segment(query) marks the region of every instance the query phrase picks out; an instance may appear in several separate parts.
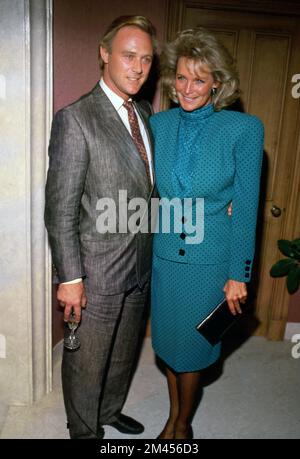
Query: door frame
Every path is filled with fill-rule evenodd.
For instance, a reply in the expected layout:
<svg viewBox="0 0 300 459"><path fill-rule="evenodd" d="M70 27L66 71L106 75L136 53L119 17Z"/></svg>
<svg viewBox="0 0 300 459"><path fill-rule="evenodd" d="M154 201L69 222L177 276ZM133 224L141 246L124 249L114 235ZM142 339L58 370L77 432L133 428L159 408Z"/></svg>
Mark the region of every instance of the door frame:
<svg viewBox="0 0 300 459"><path fill-rule="evenodd" d="M186 7L196 7L207 9L222 10L271 14L275 14L289 16L293 17L300 16L300 5L298 0L280 1L275 2L271 0L250 0L242 4L239 0L225 0L221 1L213 0L168 0L167 7L167 30L166 32L167 40L173 39L178 31L182 28ZM268 322L264 328L267 331L263 333L258 330L258 334L263 334L267 338L273 340L283 340L288 316L288 314L291 297L287 290L285 278L279 279L274 279L270 278L273 284L271 300L267 311L264 312ZM296 149L294 165L291 169L293 173L291 177L288 194L291 198L285 217L284 226L282 224L281 239L292 239L300 237L300 212L296 210L300 208L300 102L297 109L297 122L296 124L299 128L296 138ZM162 89L161 104L162 110L169 108L169 101L166 94ZM283 257L277 248L277 260ZM292 82L291 87L292 92Z"/></svg>
<svg viewBox="0 0 300 459"><path fill-rule="evenodd" d="M43 190L45 185L48 167L48 157L47 153L53 115L53 54L52 50L53 38L53 0L24 0L26 5L26 25L27 47L26 61L27 69L27 103L28 107L27 120L29 137L28 154L28 164L31 206L30 214L31 238L30 242L31 260L31 301L32 319L31 326L32 346L31 350L32 382L30 393L30 403L39 400L45 395L52 391L53 381L52 358L52 261L48 238L44 223L44 191L37 200L35 187L38 185Z"/></svg>

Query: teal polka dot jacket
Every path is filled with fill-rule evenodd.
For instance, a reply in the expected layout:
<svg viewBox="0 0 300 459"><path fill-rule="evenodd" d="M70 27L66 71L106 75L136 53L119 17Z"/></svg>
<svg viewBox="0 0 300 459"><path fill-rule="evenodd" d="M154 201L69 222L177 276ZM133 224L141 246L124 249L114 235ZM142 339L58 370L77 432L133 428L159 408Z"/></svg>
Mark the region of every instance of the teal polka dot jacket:
<svg viewBox="0 0 300 459"><path fill-rule="evenodd" d="M150 123L154 137L155 167L157 188L161 199L158 224L154 240L154 253L159 257L181 263L200 264L209 264L228 263L228 278L244 282L250 282L254 252L260 177L263 152L263 125L257 117L224 109L216 113L211 104L193 112L186 112L179 107L151 116ZM172 206L169 201L175 198L182 203L181 212L178 212L178 205ZM227 209L232 201L232 217L228 216ZM170 227L165 223L170 213Z"/></svg>

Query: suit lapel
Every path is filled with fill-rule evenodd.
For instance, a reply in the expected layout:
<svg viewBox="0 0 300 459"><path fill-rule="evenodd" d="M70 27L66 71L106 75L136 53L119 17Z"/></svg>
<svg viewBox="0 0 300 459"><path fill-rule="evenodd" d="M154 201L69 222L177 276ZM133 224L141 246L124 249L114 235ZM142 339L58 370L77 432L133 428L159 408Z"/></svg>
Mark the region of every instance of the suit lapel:
<svg viewBox="0 0 300 459"><path fill-rule="evenodd" d="M145 194L148 195L149 191L147 183L147 177L144 165L139 153L128 131L114 107L98 83L92 91L95 104L96 116L98 117L101 128L106 130L111 142L114 144L122 159L126 164L127 173L131 174L140 188L142 187Z"/></svg>

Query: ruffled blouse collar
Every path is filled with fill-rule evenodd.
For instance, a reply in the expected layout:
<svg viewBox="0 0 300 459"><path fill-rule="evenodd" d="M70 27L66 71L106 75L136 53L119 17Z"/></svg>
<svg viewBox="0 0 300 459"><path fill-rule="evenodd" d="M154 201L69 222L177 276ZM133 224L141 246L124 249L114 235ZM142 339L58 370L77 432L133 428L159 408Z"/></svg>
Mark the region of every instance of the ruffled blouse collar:
<svg viewBox="0 0 300 459"><path fill-rule="evenodd" d="M192 121L198 122L202 120L204 120L209 117L214 113L214 107L212 103L205 106L195 110L191 111L187 111L183 110L180 106L179 110L180 116L184 119L188 121Z"/></svg>

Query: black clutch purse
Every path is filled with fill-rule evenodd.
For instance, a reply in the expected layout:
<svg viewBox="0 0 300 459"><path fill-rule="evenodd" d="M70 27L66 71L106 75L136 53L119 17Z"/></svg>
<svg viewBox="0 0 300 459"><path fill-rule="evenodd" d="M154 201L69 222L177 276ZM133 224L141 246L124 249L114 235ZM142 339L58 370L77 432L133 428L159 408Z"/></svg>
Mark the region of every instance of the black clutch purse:
<svg viewBox="0 0 300 459"><path fill-rule="evenodd" d="M227 331L239 320L242 315L238 313L234 316L230 311L225 297L213 310L209 315L196 326L196 328L211 345L216 345L222 338Z"/></svg>

